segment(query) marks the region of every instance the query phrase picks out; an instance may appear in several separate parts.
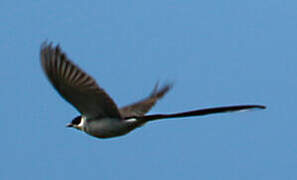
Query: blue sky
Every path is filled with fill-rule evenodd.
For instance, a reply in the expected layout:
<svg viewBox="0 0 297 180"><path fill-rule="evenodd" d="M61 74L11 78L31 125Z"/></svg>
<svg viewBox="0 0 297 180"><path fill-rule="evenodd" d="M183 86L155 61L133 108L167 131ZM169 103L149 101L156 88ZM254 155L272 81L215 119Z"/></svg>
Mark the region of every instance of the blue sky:
<svg viewBox="0 0 297 180"><path fill-rule="evenodd" d="M0 122L1 148L0 179L40 179L44 180L61 179L149 179L226 179L230 180L267 179L297 179L297 124L296 113L297 23L296 1L291 0L277 1L252 0L246 1L229 0L195 1L154 0L148 1L131 0L123 1L30 1L1 0L0 5L0 63L1 101L0 110L2 118ZM174 81L175 87L150 113L174 112L214 106L242 104L262 104L268 106L267 110L244 113L222 114L200 117L166 120L151 123L123 137L104 140L94 138L76 130L65 128L65 124L78 115L77 111L59 96L46 79L41 69L39 61L39 51L41 43L46 40L60 44L69 57L82 68L94 77L97 81L113 98L120 107L147 96L157 81L163 82Z"/></svg>

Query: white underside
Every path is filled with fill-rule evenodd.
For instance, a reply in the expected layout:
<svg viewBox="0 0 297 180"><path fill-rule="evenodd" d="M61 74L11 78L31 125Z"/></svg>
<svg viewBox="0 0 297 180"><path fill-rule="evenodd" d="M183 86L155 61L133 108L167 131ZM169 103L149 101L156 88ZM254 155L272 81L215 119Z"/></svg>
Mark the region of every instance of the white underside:
<svg viewBox="0 0 297 180"><path fill-rule="evenodd" d="M136 118L133 118L125 120L127 122L136 122Z"/></svg>
<svg viewBox="0 0 297 180"><path fill-rule="evenodd" d="M82 115L80 123L77 125L77 128L81 130L84 130L84 128L86 124L86 118L87 117L83 116Z"/></svg>
<svg viewBox="0 0 297 180"><path fill-rule="evenodd" d="M137 127L138 126L132 125L137 122L137 119L133 118L124 121L120 119L110 118L104 118L96 120L86 121L86 118L84 117L79 125L83 131L93 136L105 138L119 136L127 133Z"/></svg>

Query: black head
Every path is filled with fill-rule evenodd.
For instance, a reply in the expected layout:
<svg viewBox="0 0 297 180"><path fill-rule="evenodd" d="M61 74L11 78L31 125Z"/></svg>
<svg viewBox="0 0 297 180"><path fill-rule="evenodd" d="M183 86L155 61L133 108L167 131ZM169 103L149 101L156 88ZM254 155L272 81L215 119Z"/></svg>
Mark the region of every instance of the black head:
<svg viewBox="0 0 297 180"><path fill-rule="evenodd" d="M74 118L71 122L72 123L67 124L67 127L76 127L81 123L82 117L80 116L78 116Z"/></svg>

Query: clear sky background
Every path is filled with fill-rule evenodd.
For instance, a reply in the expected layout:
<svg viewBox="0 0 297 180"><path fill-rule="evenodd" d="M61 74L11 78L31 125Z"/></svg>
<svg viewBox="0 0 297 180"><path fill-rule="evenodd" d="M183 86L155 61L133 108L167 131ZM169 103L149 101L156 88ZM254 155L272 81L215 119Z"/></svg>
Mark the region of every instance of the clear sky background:
<svg viewBox="0 0 297 180"><path fill-rule="evenodd" d="M0 111L1 115L0 128L1 149L0 179L39 179L43 180L64 179L140 180L165 179L178 180L182 179L275 180L283 179L290 180L297 180L297 120L296 116L297 98L297 2L293 0L251 0L247 1L227 0L196 1L159 0L141 1L137 0L63 1L31 1L1 0L0 5L0 70L1 96ZM40 67L39 56L40 44L46 40L61 44L62 48L73 61L94 77L97 81L113 98L120 107L142 98L149 94L158 80L162 83L174 81L175 87L150 113L174 112L214 106L242 104L260 104L268 106L268 110L243 113L222 114L200 117L166 120L150 123L125 136L104 140L94 138L76 130L65 128L65 124L71 121L79 113L60 97L47 80Z"/></svg>

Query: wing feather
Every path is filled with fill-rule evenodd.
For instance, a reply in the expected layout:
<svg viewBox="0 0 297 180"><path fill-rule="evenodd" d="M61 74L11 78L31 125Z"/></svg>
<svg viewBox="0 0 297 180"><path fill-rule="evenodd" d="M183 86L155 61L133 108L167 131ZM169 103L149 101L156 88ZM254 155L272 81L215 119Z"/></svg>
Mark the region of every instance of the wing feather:
<svg viewBox="0 0 297 180"><path fill-rule="evenodd" d="M172 84L168 84L159 89L158 86L158 82L155 86L154 90L152 91L151 95L144 99L135 103L120 108L120 112L123 118L124 117L138 116L142 116L145 114L155 105L157 101L163 97L172 87Z"/></svg>
<svg viewBox="0 0 297 180"><path fill-rule="evenodd" d="M59 46L53 47L51 43L50 44L44 43L41 48L40 55L41 62L43 69L49 80L54 87L64 99L70 103L82 114L91 117L111 117L121 119L121 115L115 103L103 89L99 87L94 79L82 70L68 59L65 53L62 52Z"/></svg>

